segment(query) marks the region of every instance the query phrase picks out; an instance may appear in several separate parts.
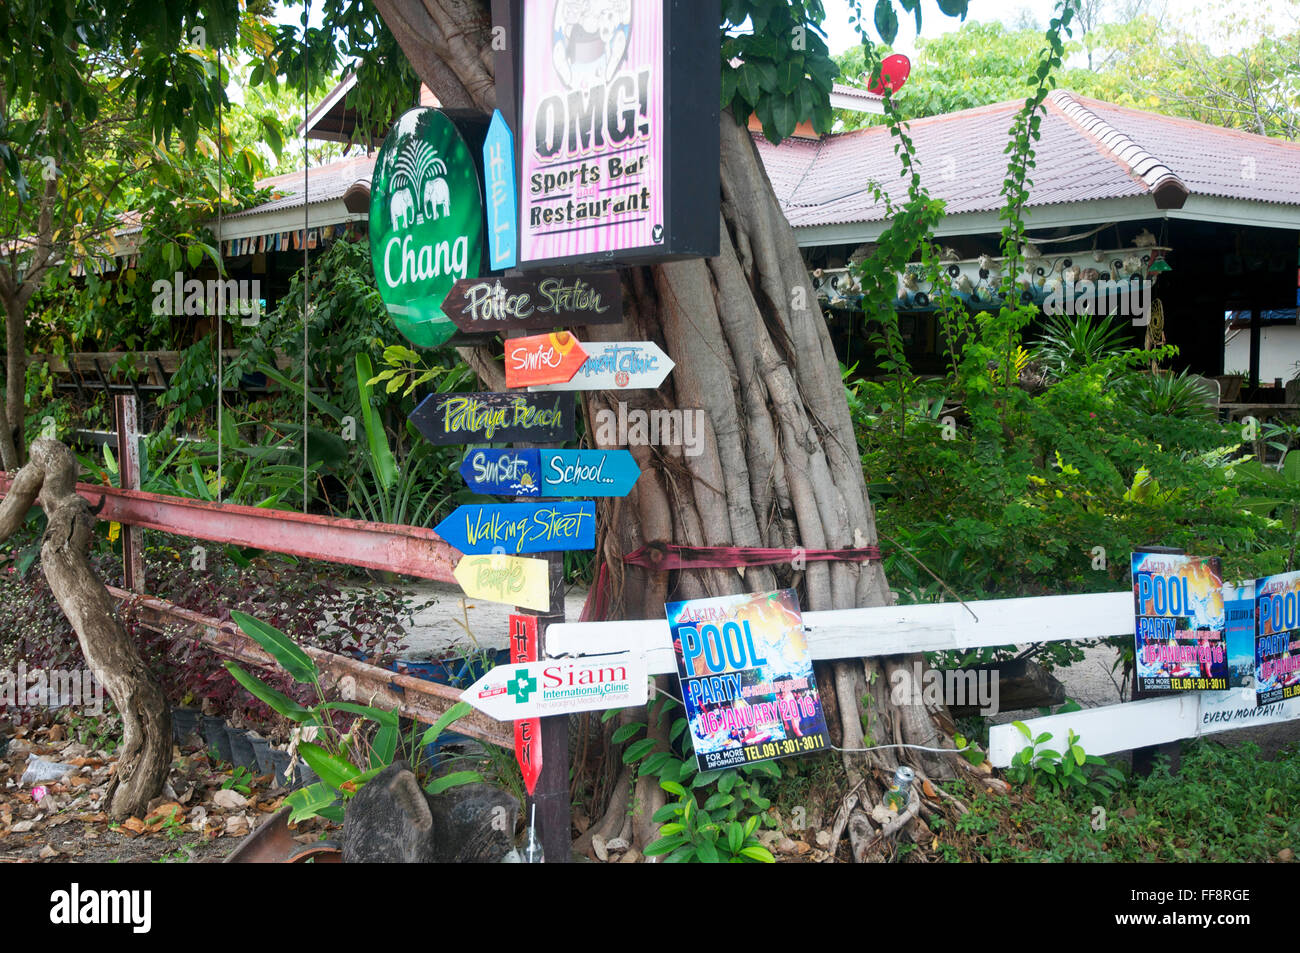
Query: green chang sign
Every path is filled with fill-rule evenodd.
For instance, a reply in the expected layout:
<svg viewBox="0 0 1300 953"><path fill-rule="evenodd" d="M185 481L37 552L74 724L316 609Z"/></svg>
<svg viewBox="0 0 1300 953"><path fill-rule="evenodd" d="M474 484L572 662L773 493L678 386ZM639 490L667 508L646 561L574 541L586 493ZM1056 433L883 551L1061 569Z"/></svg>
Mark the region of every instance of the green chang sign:
<svg viewBox="0 0 1300 953"><path fill-rule="evenodd" d="M452 122L441 111L418 107L403 114L389 132L377 157L372 178L369 230L372 265L382 298L399 331L416 346L435 346L449 339L457 328L442 311L442 302L458 279L478 276L483 233L483 209L478 174L471 152Z"/></svg>

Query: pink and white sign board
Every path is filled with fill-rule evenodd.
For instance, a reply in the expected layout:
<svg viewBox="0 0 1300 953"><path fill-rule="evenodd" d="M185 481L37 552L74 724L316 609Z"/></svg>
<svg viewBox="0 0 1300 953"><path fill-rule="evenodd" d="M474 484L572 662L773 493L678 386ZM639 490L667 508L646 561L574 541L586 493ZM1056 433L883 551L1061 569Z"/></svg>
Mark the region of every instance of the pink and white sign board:
<svg viewBox="0 0 1300 953"><path fill-rule="evenodd" d="M524 0L521 116L520 263L586 258L661 245L665 234L665 198L664 13L662 0Z"/></svg>

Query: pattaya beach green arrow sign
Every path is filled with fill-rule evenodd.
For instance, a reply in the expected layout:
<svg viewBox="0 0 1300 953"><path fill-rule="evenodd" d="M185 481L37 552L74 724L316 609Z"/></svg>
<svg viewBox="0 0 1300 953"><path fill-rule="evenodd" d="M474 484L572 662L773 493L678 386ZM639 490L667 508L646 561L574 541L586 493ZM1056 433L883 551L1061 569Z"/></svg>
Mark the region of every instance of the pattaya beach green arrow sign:
<svg viewBox="0 0 1300 953"><path fill-rule="evenodd" d="M372 264L381 296L398 330L415 345L433 347L450 338L457 328L442 311L442 302L457 280L478 275L483 237L483 206L477 170L471 152L452 122L438 110L418 107L403 114L390 130L376 159L372 180L369 230Z"/></svg>

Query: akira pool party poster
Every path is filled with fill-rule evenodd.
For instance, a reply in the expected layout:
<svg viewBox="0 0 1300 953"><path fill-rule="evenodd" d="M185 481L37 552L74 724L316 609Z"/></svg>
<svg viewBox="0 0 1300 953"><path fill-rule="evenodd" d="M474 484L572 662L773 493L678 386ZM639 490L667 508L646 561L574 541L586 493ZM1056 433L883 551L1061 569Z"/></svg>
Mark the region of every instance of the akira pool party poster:
<svg viewBox="0 0 1300 953"><path fill-rule="evenodd" d="M688 720L700 770L708 771L825 749L829 741L796 591L788 589L773 592L727 596L668 603L665 607L674 647Z"/></svg>

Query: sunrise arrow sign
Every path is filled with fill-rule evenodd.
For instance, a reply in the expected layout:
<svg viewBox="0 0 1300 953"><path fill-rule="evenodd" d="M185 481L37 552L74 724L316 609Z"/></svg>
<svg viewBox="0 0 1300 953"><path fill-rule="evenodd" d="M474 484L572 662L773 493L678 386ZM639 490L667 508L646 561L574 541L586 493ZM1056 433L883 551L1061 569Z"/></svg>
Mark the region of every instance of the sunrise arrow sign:
<svg viewBox="0 0 1300 953"><path fill-rule="evenodd" d="M571 391L657 389L676 365L654 342L588 342L586 346L588 355L582 366L567 380L529 387L534 391Z"/></svg>
<svg viewBox="0 0 1300 953"><path fill-rule="evenodd" d="M620 449L603 450L587 449L583 450L551 450L531 451L540 454L539 468L543 497L623 497L629 493L641 473L631 451Z"/></svg>
<svg viewBox="0 0 1300 953"><path fill-rule="evenodd" d="M555 332L549 334L507 339L505 343L505 368L506 386L513 388L535 385L564 383L570 380L587 359L587 353L573 335L567 332Z"/></svg>
<svg viewBox="0 0 1300 953"><path fill-rule="evenodd" d="M552 659L519 664L497 665L461 693L461 699L498 721L510 721L587 711L638 707L645 704L648 693L648 673L644 654L619 653L573 659Z"/></svg>
<svg viewBox="0 0 1300 953"><path fill-rule="evenodd" d="M461 505L434 528L445 542L466 554L483 554L501 551L510 554L538 553L595 549L595 504L589 500L568 502L536 502Z"/></svg>

